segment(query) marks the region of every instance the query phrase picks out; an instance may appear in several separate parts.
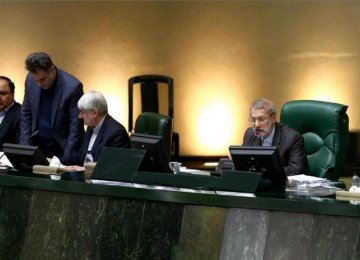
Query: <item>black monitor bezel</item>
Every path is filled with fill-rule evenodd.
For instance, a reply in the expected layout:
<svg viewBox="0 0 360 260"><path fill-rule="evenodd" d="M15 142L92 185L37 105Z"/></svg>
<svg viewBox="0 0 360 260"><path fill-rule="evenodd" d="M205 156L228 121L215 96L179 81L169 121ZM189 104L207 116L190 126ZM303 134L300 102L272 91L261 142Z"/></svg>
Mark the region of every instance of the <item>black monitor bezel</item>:
<svg viewBox="0 0 360 260"><path fill-rule="evenodd" d="M282 161L278 147L274 146L230 146L229 149L234 165L235 170L239 171L258 172L263 173L262 179L263 183L269 182L276 187L285 187L287 179L286 173ZM250 161L255 161L259 166L255 167L251 167L254 165L250 165Z"/></svg>
<svg viewBox="0 0 360 260"><path fill-rule="evenodd" d="M143 134L135 133L130 136L130 141L132 149L146 150L145 155L138 169L140 171L152 172L169 173L173 173L169 165L170 160L165 144L164 139L162 136Z"/></svg>
<svg viewBox="0 0 360 260"><path fill-rule="evenodd" d="M7 143L3 143L3 151L5 155L15 169L19 171L28 172L32 172L32 167L35 165L44 165L48 166L49 162L43 153L38 146L23 145L19 144Z"/></svg>

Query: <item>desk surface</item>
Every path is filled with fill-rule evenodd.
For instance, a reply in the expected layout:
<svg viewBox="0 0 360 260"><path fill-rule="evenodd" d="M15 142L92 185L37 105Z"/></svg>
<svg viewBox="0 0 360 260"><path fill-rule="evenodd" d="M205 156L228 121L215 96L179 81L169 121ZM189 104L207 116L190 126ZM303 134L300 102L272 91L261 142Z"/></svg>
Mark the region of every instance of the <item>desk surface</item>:
<svg viewBox="0 0 360 260"><path fill-rule="evenodd" d="M293 196L286 193L247 193L225 192L206 190L199 190L157 186L144 185L128 183L114 182L105 182L89 183L66 181L57 181L48 179L17 176L0 173L0 186L14 187L35 190L40 190L81 194L134 199L139 199L153 201L212 206L231 208L243 208L267 210L304 213L345 216L351 216L360 217L360 207L351 201L340 201L333 198L325 198L306 196Z"/></svg>

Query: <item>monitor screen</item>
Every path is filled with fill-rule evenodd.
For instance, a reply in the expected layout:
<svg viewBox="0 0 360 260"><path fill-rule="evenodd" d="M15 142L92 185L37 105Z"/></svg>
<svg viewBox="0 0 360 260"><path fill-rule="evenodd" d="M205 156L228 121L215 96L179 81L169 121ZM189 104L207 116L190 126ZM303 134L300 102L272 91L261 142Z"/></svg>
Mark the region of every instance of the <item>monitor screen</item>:
<svg viewBox="0 0 360 260"><path fill-rule="evenodd" d="M262 180L264 185L273 185L277 187L285 187L286 181L287 179L278 148L274 146L265 147L263 146L230 146L229 149L234 165L235 170L240 171L255 172L259 172L263 174Z"/></svg>
<svg viewBox="0 0 360 260"><path fill-rule="evenodd" d="M166 151L166 147L163 139L161 136L149 135L135 133L130 137L131 147L134 149L141 149L146 151L144 158L139 167L139 171L157 172L164 173L172 173L171 169L169 165L170 159Z"/></svg>
<svg viewBox="0 0 360 260"><path fill-rule="evenodd" d="M44 165L48 166L49 162L40 149L36 146L21 145L17 144L5 143L3 145L3 151L6 156L10 162L16 170L28 172L32 172L32 167L35 165Z"/></svg>

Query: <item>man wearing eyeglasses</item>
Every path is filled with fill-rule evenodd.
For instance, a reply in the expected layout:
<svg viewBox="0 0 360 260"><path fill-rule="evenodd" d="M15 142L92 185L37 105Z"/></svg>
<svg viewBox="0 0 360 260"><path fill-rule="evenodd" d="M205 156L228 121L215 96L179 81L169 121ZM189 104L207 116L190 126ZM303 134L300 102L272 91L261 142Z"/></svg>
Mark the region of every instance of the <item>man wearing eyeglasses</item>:
<svg viewBox="0 0 360 260"><path fill-rule="evenodd" d="M304 141L302 136L294 130L289 127L278 122L274 103L264 98L260 98L253 102L250 107L250 115L249 120L253 127L248 128L244 134L243 145L248 146L275 146L279 147L280 154L283 160L285 171L288 176L300 174L306 174L308 171L308 164L304 146Z"/></svg>
<svg viewBox="0 0 360 260"><path fill-rule="evenodd" d="M53 63L49 55L43 52L36 52L30 54L25 61L26 68L29 72L25 81L25 92L21 114L21 123L20 142L23 144L39 146L42 150L46 157L57 156L63 164L70 164L75 163L73 154L77 152L81 144L84 133L83 120L78 118L79 110L77 106L77 102L83 94L83 88L82 84L78 79L56 67Z"/></svg>

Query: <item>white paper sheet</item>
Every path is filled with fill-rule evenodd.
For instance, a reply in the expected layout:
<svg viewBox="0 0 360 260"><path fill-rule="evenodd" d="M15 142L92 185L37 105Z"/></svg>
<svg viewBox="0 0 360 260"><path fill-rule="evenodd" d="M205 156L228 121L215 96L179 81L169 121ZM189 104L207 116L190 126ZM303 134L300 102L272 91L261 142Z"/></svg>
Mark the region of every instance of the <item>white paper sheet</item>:
<svg viewBox="0 0 360 260"><path fill-rule="evenodd" d="M5 152L0 152L0 166L4 166L13 168L12 164L10 162L4 153Z"/></svg>
<svg viewBox="0 0 360 260"><path fill-rule="evenodd" d="M307 183L322 182L327 181L327 179L323 178L301 174L300 175L288 176L288 179L294 181Z"/></svg>

